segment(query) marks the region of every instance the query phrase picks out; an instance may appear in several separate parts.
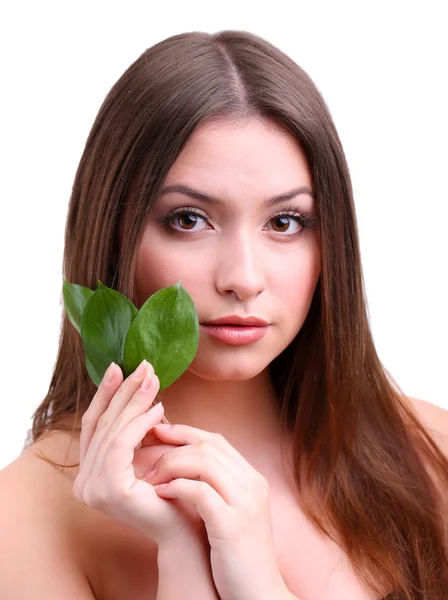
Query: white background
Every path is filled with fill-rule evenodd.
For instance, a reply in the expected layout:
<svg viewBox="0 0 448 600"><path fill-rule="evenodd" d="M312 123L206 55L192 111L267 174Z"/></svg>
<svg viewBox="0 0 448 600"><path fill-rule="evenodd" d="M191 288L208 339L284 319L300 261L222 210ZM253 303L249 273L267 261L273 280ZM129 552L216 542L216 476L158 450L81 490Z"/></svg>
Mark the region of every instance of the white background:
<svg viewBox="0 0 448 600"><path fill-rule="evenodd" d="M125 2L11 2L1 16L1 220L1 322L0 469L14 459L22 449L33 411L47 392L56 357L62 307L62 261L64 226L73 179L90 129L104 97L126 68L147 48L169 36L186 31L214 32L225 29L246 29L264 37L292 57L312 77L328 104L346 152L354 187L363 264L373 334L380 359L407 394L448 408L447 363L447 241L448 37L446 33L445 2L367 2L278 1L263 6L258 2L169 2L158 8L155 3L129 0Z"/></svg>

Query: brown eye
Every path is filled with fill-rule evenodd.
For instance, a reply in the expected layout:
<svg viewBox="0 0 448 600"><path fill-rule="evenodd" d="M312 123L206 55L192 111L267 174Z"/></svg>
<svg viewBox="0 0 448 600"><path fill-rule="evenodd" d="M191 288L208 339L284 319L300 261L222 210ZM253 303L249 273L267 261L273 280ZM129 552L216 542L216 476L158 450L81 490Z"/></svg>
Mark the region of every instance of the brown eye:
<svg viewBox="0 0 448 600"><path fill-rule="evenodd" d="M192 229L197 222L199 218L191 213L184 213L179 215L175 218L177 218L179 223L183 229ZM184 223L181 222L184 221Z"/></svg>
<svg viewBox="0 0 448 600"><path fill-rule="evenodd" d="M283 232L287 231L290 225L290 217L286 216L279 216L272 220L276 225L273 229L278 232Z"/></svg>
<svg viewBox="0 0 448 600"><path fill-rule="evenodd" d="M183 207L185 208L175 210L158 221L169 231L182 233L191 231L193 233L200 232L208 227L198 227L203 221L203 225L207 225L208 220L206 215L198 212L194 209L190 209L189 207Z"/></svg>

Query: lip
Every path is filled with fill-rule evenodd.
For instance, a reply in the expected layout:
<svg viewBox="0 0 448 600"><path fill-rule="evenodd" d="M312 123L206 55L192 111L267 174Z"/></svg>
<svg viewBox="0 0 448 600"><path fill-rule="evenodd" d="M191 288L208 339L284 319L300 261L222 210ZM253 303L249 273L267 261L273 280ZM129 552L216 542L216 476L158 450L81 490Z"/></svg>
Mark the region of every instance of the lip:
<svg viewBox="0 0 448 600"><path fill-rule="evenodd" d="M269 323L257 317L243 317L236 315L229 315L221 318L201 323L204 325L236 325L250 327L265 327L269 326Z"/></svg>
<svg viewBox="0 0 448 600"><path fill-rule="evenodd" d="M258 341L264 336L270 326L252 326L209 324L201 324L200 327L211 337L219 341L233 346L249 344Z"/></svg>

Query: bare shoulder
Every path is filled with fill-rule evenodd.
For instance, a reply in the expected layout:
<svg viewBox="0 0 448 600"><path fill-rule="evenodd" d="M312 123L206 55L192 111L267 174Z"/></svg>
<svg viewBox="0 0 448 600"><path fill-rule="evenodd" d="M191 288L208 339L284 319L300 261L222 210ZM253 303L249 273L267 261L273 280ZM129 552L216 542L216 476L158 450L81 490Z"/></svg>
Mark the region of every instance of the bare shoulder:
<svg viewBox="0 0 448 600"><path fill-rule="evenodd" d="M69 482L55 479L50 466L42 464L27 452L23 452L16 460L0 471L0 537L2 541L0 548L0 597L5 600L40 598L92 599L94 596L88 578L81 567L79 550L75 538L71 538L72 530L68 525L67 517L70 498L69 492L70 486Z"/></svg>
<svg viewBox="0 0 448 600"><path fill-rule="evenodd" d="M68 433L58 431L25 449L19 457L0 473L0 599L19 598L27 600L29 591L15 588L14 582L27 573L33 583L29 597L53 600L48 583L57 586L54 597L68 599L101 598L101 600L122 600L128 598L149 600L156 597L158 580L157 559L157 546L152 540L103 513L78 502L73 494L73 482L79 470L79 442ZM77 466L62 469L42 460L41 456L60 464ZM12 585L14 593L1 585ZM43 589L39 596L39 586Z"/></svg>
<svg viewBox="0 0 448 600"><path fill-rule="evenodd" d="M424 426L425 428L443 452L448 456L448 411L442 407L431 402L414 398L409 398L411 408Z"/></svg>

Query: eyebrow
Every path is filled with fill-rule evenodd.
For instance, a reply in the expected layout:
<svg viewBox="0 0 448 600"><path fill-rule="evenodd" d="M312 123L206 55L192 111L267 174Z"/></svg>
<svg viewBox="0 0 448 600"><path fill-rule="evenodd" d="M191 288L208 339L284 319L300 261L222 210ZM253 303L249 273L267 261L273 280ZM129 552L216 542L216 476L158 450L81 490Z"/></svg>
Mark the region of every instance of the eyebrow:
<svg viewBox="0 0 448 600"><path fill-rule="evenodd" d="M160 197L169 193L180 193L195 199L209 203L222 204L226 204L223 200L193 189L192 188L182 184L178 184L165 187L160 193ZM300 194L306 194L314 199L314 196L311 190L308 186L304 185L281 194L272 197L266 200L265 205L266 207L270 207L279 203L290 200Z"/></svg>

